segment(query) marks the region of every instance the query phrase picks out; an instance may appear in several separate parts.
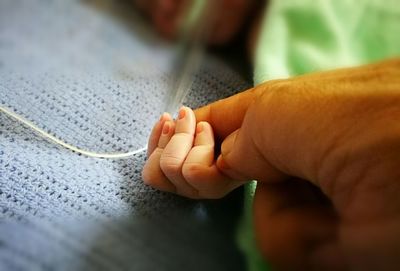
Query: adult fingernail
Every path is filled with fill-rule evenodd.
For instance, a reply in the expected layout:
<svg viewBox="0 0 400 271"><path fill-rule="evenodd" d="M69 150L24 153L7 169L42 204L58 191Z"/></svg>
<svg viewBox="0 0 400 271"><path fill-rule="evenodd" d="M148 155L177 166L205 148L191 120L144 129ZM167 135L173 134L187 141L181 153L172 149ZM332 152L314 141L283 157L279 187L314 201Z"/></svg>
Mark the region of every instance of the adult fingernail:
<svg viewBox="0 0 400 271"><path fill-rule="evenodd" d="M178 117L179 119L183 119L186 115L186 111L184 107L182 107L179 111Z"/></svg>
<svg viewBox="0 0 400 271"><path fill-rule="evenodd" d="M225 175L232 179L241 184L243 184L249 180L250 179L246 177L232 168L231 167L226 161L221 154L217 159L217 160L216 164L218 169Z"/></svg>
<svg viewBox="0 0 400 271"><path fill-rule="evenodd" d="M237 129L236 131L230 134L223 142L221 146L221 152L223 155L227 155L232 150L238 131Z"/></svg>
<svg viewBox="0 0 400 271"><path fill-rule="evenodd" d="M168 134L170 130L170 124L167 122L166 122L163 127L162 133L164 134Z"/></svg>
<svg viewBox="0 0 400 271"><path fill-rule="evenodd" d="M223 170L227 170L231 169L230 167L222 157L223 156L220 156L217 161L217 164L218 168L222 169Z"/></svg>

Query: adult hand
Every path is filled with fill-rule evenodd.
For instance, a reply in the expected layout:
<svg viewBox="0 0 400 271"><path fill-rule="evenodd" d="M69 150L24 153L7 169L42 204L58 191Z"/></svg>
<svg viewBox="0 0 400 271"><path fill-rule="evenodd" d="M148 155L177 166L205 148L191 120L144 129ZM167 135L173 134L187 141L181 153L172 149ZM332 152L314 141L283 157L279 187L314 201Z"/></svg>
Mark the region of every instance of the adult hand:
<svg viewBox="0 0 400 271"><path fill-rule="evenodd" d="M221 45L230 41L240 30L248 17L256 5L256 1L252 0L223 0L218 2L218 13L213 24L210 27L209 37L207 43L213 45ZM178 30L178 26L181 22L183 12L189 12L186 7L191 3L186 0L132 0L136 5L150 20L158 32L164 37L170 39L176 38Z"/></svg>
<svg viewBox="0 0 400 271"><path fill-rule="evenodd" d="M393 60L367 66L308 75L287 80L271 81L239 94L199 109L195 112L197 121L207 121L213 127L215 136L223 141L216 167L240 185L244 180L257 179L258 183L254 204L256 238L263 254L276 269L289 270L338 270L342 269L363 270L400 270L400 60Z"/></svg>

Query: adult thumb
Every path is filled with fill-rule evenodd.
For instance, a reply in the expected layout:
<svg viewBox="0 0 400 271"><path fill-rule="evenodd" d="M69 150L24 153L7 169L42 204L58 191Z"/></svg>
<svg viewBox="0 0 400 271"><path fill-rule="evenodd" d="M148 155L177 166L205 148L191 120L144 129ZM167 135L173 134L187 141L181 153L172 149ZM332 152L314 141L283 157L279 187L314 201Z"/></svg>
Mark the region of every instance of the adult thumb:
<svg viewBox="0 0 400 271"><path fill-rule="evenodd" d="M242 126L227 137L223 142L221 148L221 153L217 160L217 167L226 175L235 180L242 181L256 180L261 181L274 182L283 180L286 176L281 172L275 168L267 161L254 142L252 138L252 130L248 126L246 121L244 121Z"/></svg>

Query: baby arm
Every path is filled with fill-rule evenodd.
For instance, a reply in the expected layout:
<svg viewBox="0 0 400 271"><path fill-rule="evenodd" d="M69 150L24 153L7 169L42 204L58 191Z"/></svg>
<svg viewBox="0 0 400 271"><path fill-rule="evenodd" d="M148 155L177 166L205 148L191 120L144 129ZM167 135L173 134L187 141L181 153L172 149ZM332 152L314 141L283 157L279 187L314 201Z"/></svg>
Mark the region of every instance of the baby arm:
<svg viewBox="0 0 400 271"><path fill-rule="evenodd" d="M196 119L193 111L187 107L182 107L179 112L178 119L174 121L168 113L164 113L154 127L149 140L148 149L148 159L143 169L142 175L145 183L159 190L176 193L180 195L195 199L200 198L220 198L238 186L238 182L233 182L230 178L224 175L217 167L214 152L214 147L215 143L212 126L207 122L200 122L196 124Z"/></svg>

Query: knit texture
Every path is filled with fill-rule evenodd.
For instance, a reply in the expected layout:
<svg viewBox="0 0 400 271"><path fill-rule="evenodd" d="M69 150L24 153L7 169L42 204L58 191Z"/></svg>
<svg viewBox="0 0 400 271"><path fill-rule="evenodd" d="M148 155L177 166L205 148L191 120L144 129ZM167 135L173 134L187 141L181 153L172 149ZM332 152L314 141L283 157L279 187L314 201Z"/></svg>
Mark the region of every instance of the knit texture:
<svg viewBox="0 0 400 271"><path fill-rule="evenodd" d="M157 191L142 184L141 170L145 160L145 152L128 159L112 160L89 158L72 152L50 142L4 114L0 114L0 270L243 270L242 257L235 246L235 227L241 207L240 191L220 201L194 201ZM169 92L169 79L168 64L175 54L172 47L157 40L139 20L129 24L115 15L116 7L108 1L19 0L0 1L0 104L23 116L50 133L71 144L93 151L109 152L133 150L145 146L151 127L164 109ZM197 107L247 88L249 84L220 61L211 56L206 56L201 69L197 75L185 104L191 107Z"/></svg>

